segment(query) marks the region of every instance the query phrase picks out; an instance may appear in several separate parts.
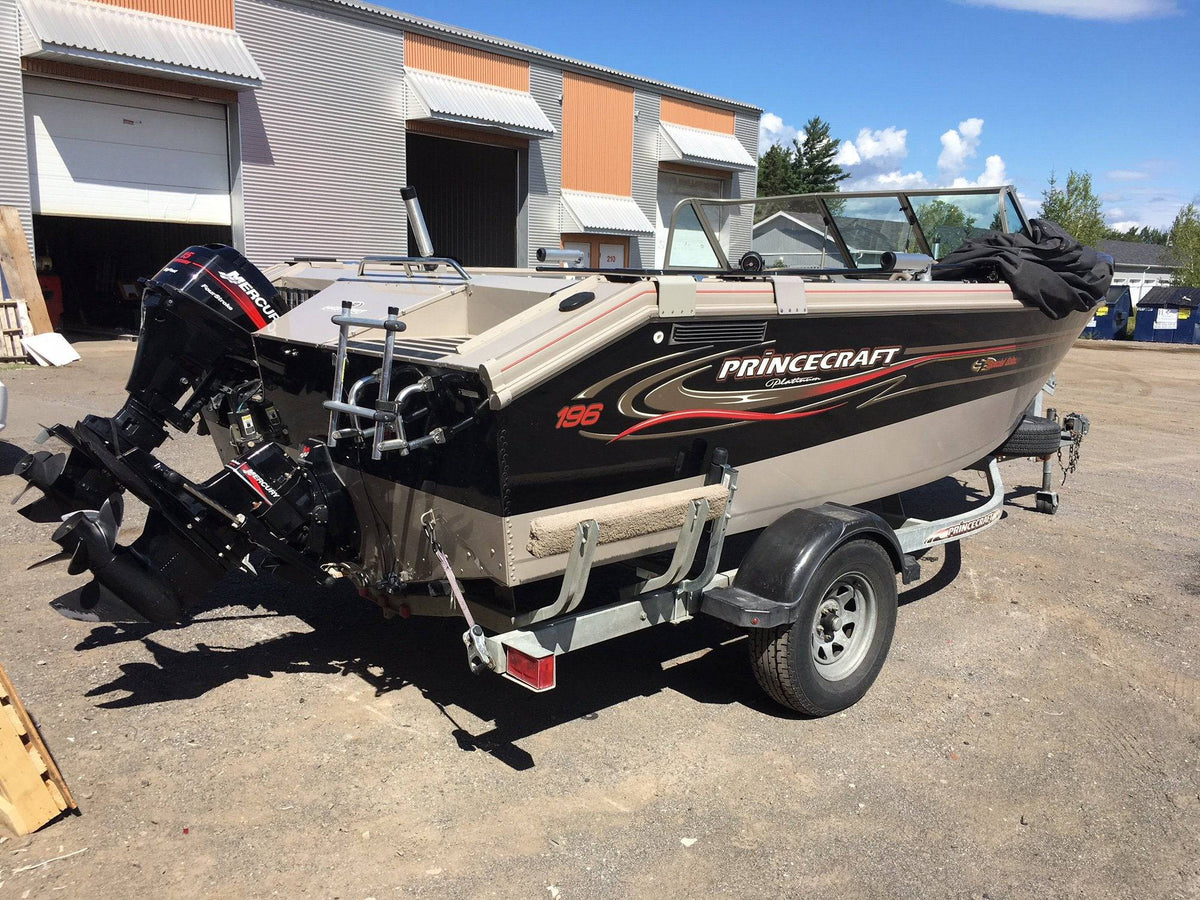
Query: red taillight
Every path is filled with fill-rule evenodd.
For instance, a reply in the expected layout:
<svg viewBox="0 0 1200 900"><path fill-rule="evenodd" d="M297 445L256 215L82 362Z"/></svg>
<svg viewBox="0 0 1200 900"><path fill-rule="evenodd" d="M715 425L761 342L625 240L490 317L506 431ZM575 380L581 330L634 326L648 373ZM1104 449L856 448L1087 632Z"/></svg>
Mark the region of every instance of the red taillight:
<svg viewBox="0 0 1200 900"><path fill-rule="evenodd" d="M513 678L535 691L544 691L554 688L556 675L555 664L556 657L552 654L538 658L533 657L512 647L507 647L507 673Z"/></svg>

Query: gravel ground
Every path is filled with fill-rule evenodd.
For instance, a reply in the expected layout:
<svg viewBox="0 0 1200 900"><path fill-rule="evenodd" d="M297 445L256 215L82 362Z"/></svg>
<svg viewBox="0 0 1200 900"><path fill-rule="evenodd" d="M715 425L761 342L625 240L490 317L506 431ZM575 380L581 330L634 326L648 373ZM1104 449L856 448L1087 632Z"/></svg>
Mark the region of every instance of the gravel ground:
<svg viewBox="0 0 1200 900"><path fill-rule="evenodd" d="M30 837L0 839L0 897L256 896L373 897L844 896L1200 897L1200 550L1195 513L1200 499L1200 354L1078 346L1060 369L1057 406L1088 412L1094 425L1057 517L1033 511L1036 463L1006 462L1006 519L976 539L925 558L925 580L905 590L891 657L866 699L845 713L817 721L787 715L759 694L739 635L711 621L658 629L560 659L558 690L537 696L499 679L468 675L455 621L386 621L359 599L230 577L192 625L153 633L89 627L60 618L45 605L74 583L61 566L25 569L50 551L49 526L31 524L6 505L0 515L0 655L80 801L81 811ZM99 341L80 344L83 361L63 370L9 369L10 425L0 441L0 471L8 471L44 424L117 408L134 346ZM207 475L219 462L206 438L170 441L161 455L188 475ZM0 496L13 496L21 484L0 476Z"/></svg>

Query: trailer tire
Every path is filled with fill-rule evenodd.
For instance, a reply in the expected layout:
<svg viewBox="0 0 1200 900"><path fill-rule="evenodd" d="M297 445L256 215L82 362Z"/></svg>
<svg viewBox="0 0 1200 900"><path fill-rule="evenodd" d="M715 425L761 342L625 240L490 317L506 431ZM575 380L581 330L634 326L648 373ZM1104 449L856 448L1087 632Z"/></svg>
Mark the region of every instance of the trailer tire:
<svg viewBox="0 0 1200 900"><path fill-rule="evenodd" d="M887 552L874 539L851 540L831 553L820 565L799 604L799 616L793 624L751 630L749 644L752 667L760 687L778 703L811 716L826 716L851 706L863 696L877 677L890 647L897 615L896 573Z"/></svg>
<svg viewBox="0 0 1200 900"><path fill-rule="evenodd" d="M1011 435L999 449L997 455L1009 457L1044 457L1055 453L1059 450L1061 442L1061 425L1053 420L1037 416L1025 415Z"/></svg>

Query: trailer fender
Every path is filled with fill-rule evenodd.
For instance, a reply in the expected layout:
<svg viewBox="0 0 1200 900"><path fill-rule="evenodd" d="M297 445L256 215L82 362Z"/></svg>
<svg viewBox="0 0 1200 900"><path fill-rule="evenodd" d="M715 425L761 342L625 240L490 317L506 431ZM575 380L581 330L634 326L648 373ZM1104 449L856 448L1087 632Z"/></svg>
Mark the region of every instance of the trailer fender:
<svg viewBox="0 0 1200 900"><path fill-rule="evenodd" d="M838 548L850 540L866 538L876 541L885 549L897 573L904 573L906 583L917 564L915 559L905 557L894 530L880 516L866 510L827 502L815 508L792 510L766 528L750 548L729 587L712 589L703 595L700 611L742 627L770 628L793 623L796 619L801 599L822 562Z"/></svg>

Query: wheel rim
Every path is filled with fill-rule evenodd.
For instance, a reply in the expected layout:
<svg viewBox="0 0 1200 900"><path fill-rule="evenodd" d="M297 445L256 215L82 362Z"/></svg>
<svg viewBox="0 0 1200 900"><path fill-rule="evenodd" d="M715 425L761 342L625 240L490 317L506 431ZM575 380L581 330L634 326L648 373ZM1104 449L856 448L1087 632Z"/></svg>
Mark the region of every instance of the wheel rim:
<svg viewBox="0 0 1200 900"><path fill-rule="evenodd" d="M842 575L830 586L816 610L810 630L811 653L819 676L830 681L842 680L855 672L868 652L876 626L878 607L875 594L868 579L862 573L850 572Z"/></svg>

